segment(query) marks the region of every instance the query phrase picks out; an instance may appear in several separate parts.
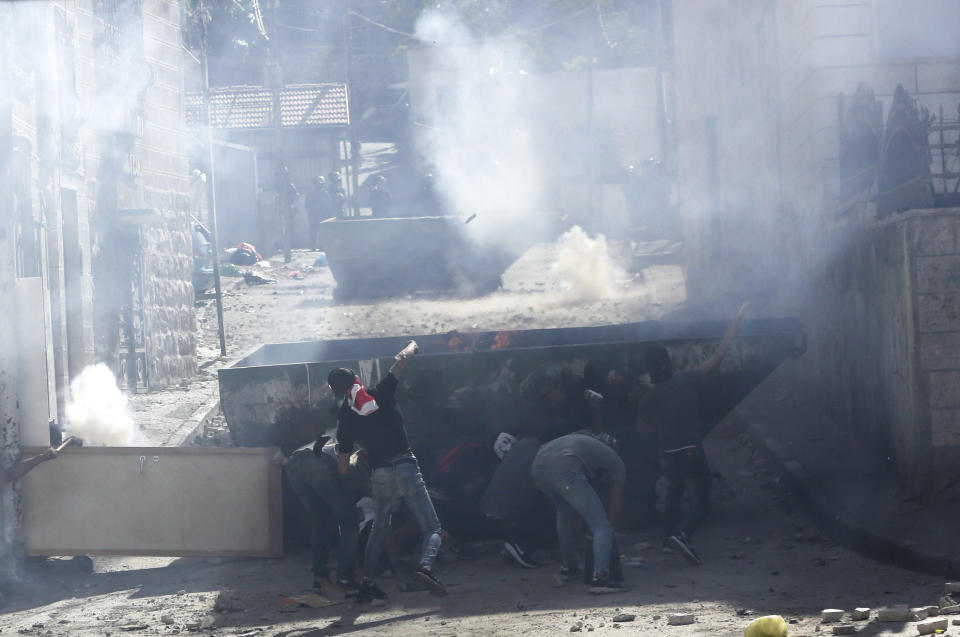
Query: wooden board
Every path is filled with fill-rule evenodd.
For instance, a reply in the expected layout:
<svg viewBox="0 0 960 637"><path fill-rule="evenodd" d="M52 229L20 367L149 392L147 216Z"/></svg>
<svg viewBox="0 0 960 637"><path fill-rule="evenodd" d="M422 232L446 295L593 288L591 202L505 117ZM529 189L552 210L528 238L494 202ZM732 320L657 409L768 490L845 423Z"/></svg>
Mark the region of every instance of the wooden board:
<svg viewBox="0 0 960 637"><path fill-rule="evenodd" d="M66 449L58 458L40 465L22 479L27 554L35 555L276 556L282 555L281 467L273 461L276 448L182 448L87 447ZM43 450L25 448L23 457L29 457Z"/></svg>

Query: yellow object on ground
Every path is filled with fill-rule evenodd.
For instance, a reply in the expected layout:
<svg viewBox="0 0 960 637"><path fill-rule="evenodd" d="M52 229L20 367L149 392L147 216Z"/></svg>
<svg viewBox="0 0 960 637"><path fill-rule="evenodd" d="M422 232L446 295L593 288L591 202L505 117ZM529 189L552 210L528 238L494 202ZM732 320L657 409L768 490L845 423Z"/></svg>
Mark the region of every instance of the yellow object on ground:
<svg viewBox="0 0 960 637"><path fill-rule="evenodd" d="M747 627L744 632L744 637L787 637L788 633L788 626L784 619L780 616L765 616L753 620Z"/></svg>

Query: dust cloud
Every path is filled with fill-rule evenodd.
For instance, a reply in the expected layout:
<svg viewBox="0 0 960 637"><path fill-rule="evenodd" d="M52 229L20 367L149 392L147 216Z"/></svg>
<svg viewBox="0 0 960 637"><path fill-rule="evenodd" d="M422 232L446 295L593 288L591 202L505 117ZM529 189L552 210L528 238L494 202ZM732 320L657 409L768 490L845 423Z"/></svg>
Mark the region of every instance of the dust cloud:
<svg viewBox="0 0 960 637"><path fill-rule="evenodd" d="M575 226L560 237L557 243L558 250L553 267L561 282L564 298L568 301L596 301L614 298L624 292L624 286L628 279L626 271L614 261L609 252L606 238L602 234L592 239L579 226Z"/></svg>
<svg viewBox="0 0 960 637"><path fill-rule="evenodd" d="M70 398L66 407L67 424L65 431L82 439L87 446L150 446L149 440L136 426L126 397L118 387L114 375L104 363L88 366L70 383Z"/></svg>

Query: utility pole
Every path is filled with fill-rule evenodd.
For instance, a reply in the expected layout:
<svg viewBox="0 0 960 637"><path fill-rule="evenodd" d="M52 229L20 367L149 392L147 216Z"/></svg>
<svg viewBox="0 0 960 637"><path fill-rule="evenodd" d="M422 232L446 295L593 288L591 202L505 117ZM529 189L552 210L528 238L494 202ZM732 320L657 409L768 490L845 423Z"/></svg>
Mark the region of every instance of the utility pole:
<svg viewBox="0 0 960 637"><path fill-rule="evenodd" d="M218 333L221 357L226 357L226 349L223 313L222 292L219 261L219 249L216 202L214 151L210 107L210 93L208 55L208 38L204 4L203 0L199 0L198 6L201 23L201 45L202 61L204 112L206 135L208 172L207 179L207 190L212 242L212 253L218 326Z"/></svg>
<svg viewBox="0 0 960 637"><path fill-rule="evenodd" d="M352 104L352 81L353 77L352 68L352 36L351 13L351 0L346 0L343 22L345 46L346 87L349 123L348 128L350 169L348 178L351 189L351 203L350 207L352 216L359 216L359 203L356 196L358 191L359 151L359 143L356 137L356 131L350 111Z"/></svg>
<svg viewBox="0 0 960 637"><path fill-rule="evenodd" d="M268 43L268 71L272 97L272 103L275 170L274 180L277 193L277 205L281 225L282 245L285 263L291 263L291 227L290 208L292 204L288 199L289 183L289 175L283 170L285 166L281 144L281 133L282 119L280 94L283 84L279 51L279 43L276 37L276 8L277 0L266 0L269 16L265 27Z"/></svg>

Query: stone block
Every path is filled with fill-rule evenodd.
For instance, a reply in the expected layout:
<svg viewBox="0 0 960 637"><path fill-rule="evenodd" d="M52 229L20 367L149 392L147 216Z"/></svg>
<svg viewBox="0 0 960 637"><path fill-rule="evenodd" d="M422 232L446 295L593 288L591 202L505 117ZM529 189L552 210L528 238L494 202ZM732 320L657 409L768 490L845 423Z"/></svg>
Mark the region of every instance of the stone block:
<svg viewBox="0 0 960 637"><path fill-rule="evenodd" d="M912 621L922 621L928 619L928 612L926 607L915 607L910 609L910 615Z"/></svg>
<svg viewBox="0 0 960 637"><path fill-rule="evenodd" d="M856 633L857 627L853 624L842 624L834 626L833 625L832 632L833 635L847 635Z"/></svg>
<svg viewBox="0 0 960 637"><path fill-rule="evenodd" d="M871 610L870 608L860 607L851 611L851 619L856 621L865 620L869 619Z"/></svg>
<svg viewBox="0 0 960 637"><path fill-rule="evenodd" d="M939 606L935 605L928 605L923 607L927 612L928 617L934 617L940 614L940 610Z"/></svg>
<svg viewBox="0 0 960 637"><path fill-rule="evenodd" d="M939 333L928 333L920 334L919 343L920 364L922 369L928 371L957 368L960 360L960 332L943 332Z"/></svg>
<svg viewBox="0 0 960 637"><path fill-rule="evenodd" d="M960 293L926 293L917 295L918 321L918 327L921 332L939 332L960 331Z"/></svg>
<svg viewBox="0 0 960 637"><path fill-rule="evenodd" d="M916 257L916 288L918 292L954 292L960 290L960 255L941 255L933 256Z"/></svg>
<svg viewBox="0 0 960 637"><path fill-rule="evenodd" d="M877 620L881 622L905 622L911 619L912 615L910 609L905 606L896 606L894 607L887 607L879 609L877 615Z"/></svg>
<svg viewBox="0 0 960 637"><path fill-rule="evenodd" d="M955 447L960 446L960 409L954 408L948 409L930 409L931 443L934 447L941 448Z"/></svg>
<svg viewBox="0 0 960 637"><path fill-rule="evenodd" d="M676 626L693 624L695 621L695 616L691 613L674 613L667 616L668 625L676 625Z"/></svg>
<svg viewBox="0 0 960 637"><path fill-rule="evenodd" d="M960 593L960 582L945 582L944 587L944 593L949 594Z"/></svg>
<svg viewBox="0 0 960 637"><path fill-rule="evenodd" d="M960 614L960 605L952 605L950 606L946 606L939 609L939 615L945 615Z"/></svg>
<svg viewBox="0 0 960 637"><path fill-rule="evenodd" d="M951 408L955 408L960 407L960 371L936 371L928 373L929 391L929 406L934 409Z"/></svg>
<svg viewBox="0 0 960 637"><path fill-rule="evenodd" d="M845 611L841 609L825 609L821 611L821 621L825 623L841 621L840 620L844 617Z"/></svg>
<svg viewBox="0 0 960 637"><path fill-rule="evenodd" d="M912 230L911 237L911 243L914 255L932 255L953 254L957 252L957 244L960 233L960 217L950 216L934 216L926 217L922 216L911 219L910 226Z"/></svg>
<svg viewBox="0 0 960 637"><path fill-rule="evenodd" d="M920 621L917 625L918 634L921 635L932 634L939 630L947 630L948 626L948 619L944 617L945 618L931 618Z"/></svg>

